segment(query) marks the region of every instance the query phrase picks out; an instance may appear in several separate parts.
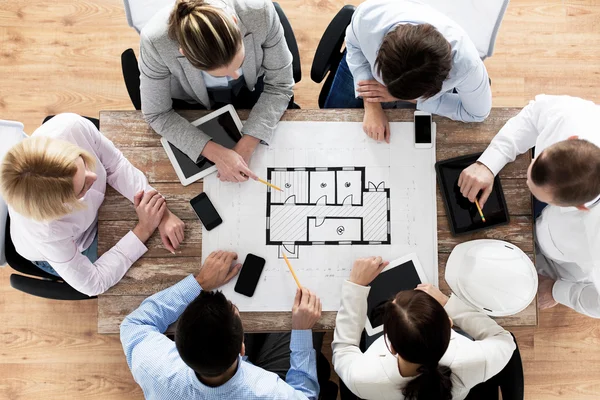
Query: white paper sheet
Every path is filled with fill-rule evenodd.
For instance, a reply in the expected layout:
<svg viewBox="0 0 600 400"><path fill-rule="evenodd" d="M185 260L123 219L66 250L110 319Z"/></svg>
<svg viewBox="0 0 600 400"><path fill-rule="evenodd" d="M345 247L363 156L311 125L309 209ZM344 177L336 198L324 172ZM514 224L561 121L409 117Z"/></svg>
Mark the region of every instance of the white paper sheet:
<svg viewBox="0 0 600 400"><path fill-rule="evenodd" d="M204 260L214 249L236 251L242 263L249 252L267 260L253 298L249 298L233 291L237 277L221 289L241 311L290 311L297 286L280 254L285 250L302 285L314 291L321 297L324 311L338 311L342 283L349 275L353 262L356 258L377 255L392 260L410 253L416 253L430 281L438 283L435 159L435 149L414 149L413 123L391 123L391 144L377 143L364 134L361 123L343 122L280 122L270 146L259 145L249 165L260 178L267 179L269 169L271 182L283 186L284 193L272 191L268 218L267 193L271 190L266 185L251 181L241 184L219 182L214 173L204 179L204 188L224 222L209 233L203 228L202 251ZM274 243L287 242L284 247ZM389 194L389 206L385 199Z"/></svg>

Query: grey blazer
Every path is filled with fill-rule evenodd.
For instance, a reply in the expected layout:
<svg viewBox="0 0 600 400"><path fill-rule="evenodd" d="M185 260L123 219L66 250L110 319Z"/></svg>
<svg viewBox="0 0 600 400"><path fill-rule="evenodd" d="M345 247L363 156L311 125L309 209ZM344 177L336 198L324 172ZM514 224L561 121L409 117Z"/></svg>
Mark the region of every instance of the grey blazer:
<svg viewBox="0 0 600 400"><path fill-rule="evenodd" d="M158 134L164 137L185 153L193 160L197 160L210 137L196 128L172 109L172 97L199 103L210 109L209 96L201 73L179 52L179 44L168 37L168 21L172 6L158 12L147 24L141 32L140 57L139 66L140 71L142 111L145 119ZM283 29L271 0L228 0L229 8L235 11L245 47L245 58L242 65L243 75L248 89L254 90L258 77L264 75L264 89L243 127L243 132L269 143L278 122L286 108L293 94L293 86L292 57L284 37Z"/></svg>

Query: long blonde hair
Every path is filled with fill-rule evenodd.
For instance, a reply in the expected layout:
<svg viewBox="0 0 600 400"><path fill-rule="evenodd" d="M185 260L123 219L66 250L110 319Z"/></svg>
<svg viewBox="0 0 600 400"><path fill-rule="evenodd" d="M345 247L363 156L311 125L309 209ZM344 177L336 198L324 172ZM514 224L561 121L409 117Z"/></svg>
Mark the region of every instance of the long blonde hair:
<svg viewBox="0 0 600 400"><path fill-rule="evenodd" d="M69 142L43 136L27 138L10 149L6 155L0 168L0 190L6 203L20 214L28 218L39 221L48 221L55 220L72 212L84 208L83 204L79 202L73 186L73 179L77 170L76 162L80 156L90 170L95 170L95 158L85 150Z"/></svg>
<svg viewBox="0 0 600 400"><path fill-rule="evenodd" d="M177 41L184 55L193 66L201 70L211 70L229 65L241 48L242 42L241 32L231 17L221 8L209 4L202 0L178 0L170 16L168 30L169 37L173 40Z"/></svg>

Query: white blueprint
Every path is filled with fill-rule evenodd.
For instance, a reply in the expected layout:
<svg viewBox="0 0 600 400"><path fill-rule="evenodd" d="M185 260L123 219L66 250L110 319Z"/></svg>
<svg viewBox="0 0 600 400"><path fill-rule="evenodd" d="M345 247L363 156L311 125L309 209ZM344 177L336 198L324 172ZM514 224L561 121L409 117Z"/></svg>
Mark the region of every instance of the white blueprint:
<svg viewBox="0 0 600 400"><path fill-rule="evenodd" d="M286 251L301 284L316 292L322 299L324 311L338 311L342 283L349 275L354 258L376 255L393 260L410 253L416 253L430 282L438 283L435 160L435 149L414 149L412 123L391 123L391 144L377 143L363 134L362 123L344 122L280 122L270 146L259 145L249 166L258 176L279 186L284 192L274 191L262 183L251 181L242 184L222 183L213 174L204 178L204 189L222 218L224 223L209 232L203 229L202 252L204 260L213 250L228 250L237 252L242 263L249 252L267 260L254 296L249 298L233 291L237 278L221 289L241 311L290 311L297 286L281 256Z"/></svg>

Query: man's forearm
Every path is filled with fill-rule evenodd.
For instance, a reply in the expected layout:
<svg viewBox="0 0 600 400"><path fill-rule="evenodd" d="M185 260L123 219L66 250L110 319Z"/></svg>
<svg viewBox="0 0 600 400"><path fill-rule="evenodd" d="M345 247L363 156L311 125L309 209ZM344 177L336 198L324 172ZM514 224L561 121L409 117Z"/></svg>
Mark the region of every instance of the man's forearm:
<svg viewBox="0 0 600 400"><path fill-rule="evenodd" d="M319 391L316 364L316 352L313 347L312 334L312 330L292 330L291 336L290 347L291 352L290 359L290 368L286 376L286 382L295 389L303 393L310 399L317 399Z"/></svg>

